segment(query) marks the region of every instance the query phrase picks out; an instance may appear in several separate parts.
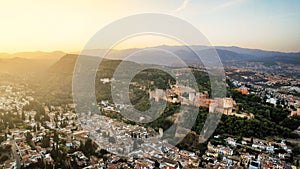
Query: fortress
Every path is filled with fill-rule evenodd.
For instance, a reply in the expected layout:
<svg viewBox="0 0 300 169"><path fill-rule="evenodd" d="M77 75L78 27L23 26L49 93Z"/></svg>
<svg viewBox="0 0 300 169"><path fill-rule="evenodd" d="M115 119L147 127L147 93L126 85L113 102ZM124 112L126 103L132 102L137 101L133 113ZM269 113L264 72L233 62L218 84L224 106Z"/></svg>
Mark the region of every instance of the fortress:
<svg viewBox="0 0 300 169"><path fill-rule="evenodd" d="M210 99L207 91L201 92L197 92L192 88L187 86L183 86L179 85L177 83L173 85L170 85L169 83L170 89L164 90L161 89L149 90L149 95L150 99L153 99L158 102L161 99L171 103L182 103L180 104L195 106L200 107L208 107L210 112L219 112L228 115L233 115L233 110L235 109L236 105L235 101L230 97L231 98L220 98Z"/></svg>

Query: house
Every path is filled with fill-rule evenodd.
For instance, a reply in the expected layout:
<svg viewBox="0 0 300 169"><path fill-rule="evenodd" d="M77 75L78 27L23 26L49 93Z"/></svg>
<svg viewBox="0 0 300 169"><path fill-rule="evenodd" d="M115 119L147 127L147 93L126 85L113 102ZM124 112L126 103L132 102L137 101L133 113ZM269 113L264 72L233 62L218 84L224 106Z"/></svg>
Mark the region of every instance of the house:
<svg viewBox="0 0 300 169"><path fill-rule="evenodd" d="M228 137L226 140L227 144L228 144L235 147L236 145L236 140L232 139L234 138Z"/></svg>

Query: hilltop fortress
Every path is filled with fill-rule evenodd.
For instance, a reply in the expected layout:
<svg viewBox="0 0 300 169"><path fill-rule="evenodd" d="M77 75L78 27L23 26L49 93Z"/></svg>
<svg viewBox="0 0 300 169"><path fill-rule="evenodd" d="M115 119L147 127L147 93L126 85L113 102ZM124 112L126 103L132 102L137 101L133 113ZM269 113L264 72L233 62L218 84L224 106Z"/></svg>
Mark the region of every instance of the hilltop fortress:
<svg viewBox="0 0 300 169"><path fill-rule="evenodd" d="M153 99L158 102L161 99L171 103L180 103L185 105L189 105L199 107L205 107L209 108L209 112L216 112L221 113L225 115L232 115L243 118L245 117L250 118L254 117L253 116L252 114L249 115L246 113L239 114L234 112L238 108L235 101L231 97L223 98L215 98L213 99L209 98L209 96L208 91L198 92L196 92L193 88L186 86L182 86L177 83L173 85L169 83L170 88L165 90L161 89L157 89L151 90L148 91L150 100L151 99Z"/></svg>

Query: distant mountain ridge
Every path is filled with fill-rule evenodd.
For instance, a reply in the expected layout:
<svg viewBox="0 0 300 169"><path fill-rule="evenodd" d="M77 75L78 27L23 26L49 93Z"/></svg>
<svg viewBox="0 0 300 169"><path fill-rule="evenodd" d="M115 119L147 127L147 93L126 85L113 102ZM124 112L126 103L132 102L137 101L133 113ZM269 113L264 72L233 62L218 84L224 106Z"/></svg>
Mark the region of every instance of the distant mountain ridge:
<svg viewBox="0 0 300 169"><path fill-rule="evenodd" d="M269 65L275 64L278 62L300 65L300 52L288 53L282 52L266 51L255 49L248 49L236 47L216 47L216 51L218 54L221 60L225 65L234 62L239 62L237 63L246 62L263 62ZM47 72L51 74L63 74L72 75L74 68L78 55L79 54L66 54L57 62L50 67ZM187 63L192 64L198 59L198 56L194 53L187 49L187 47L181 46L168 46L164 45L162 46L157 46L156 48L164 49L168 49L168 51L171 51L181 59ZM140 50L141 49L127 49L123 50L112 50L106 57L112 60L122 60L131 54ZM154 51L149 53L145 53L146 57L154 59L154 64L162 64L172 66L175 64L172 60L172 58L165 57L161 60L160 57L161 53L158 51ZM194 50L195 49L202 55L210 54L211 53L206 53L208 49L204 46L193 46ZM133 61L137 63L144 64L150 63L147 59L139 59L139 55L133 59L128 59L128 61ZM87 51L90 56L99 56L99 53L106 51L106 50L101 49Z"/></svg>
<svg viewBox="0 0 300 169"><path fill-rule="evenodd" d="M218 49L227 50L240 54L252 55L255 56L264 57L281 56L300 56L300 52L288 52L270 51L258 49L255 49L243 48L235 46L217 46L214 48Z"/></svg>
<svg viewBox="0 0 300 169"><path fill-rule="evenodd" d="M269 51L258 49L252 49L244 48L233 46L218 46L212 47L204 46L200 46L194 45L196 46L189 46L201 56L205 56L203 58L211 56L212 52L207 52L210 50L215 49L221 60L223 64L229 63L237 61L267 61L273 57L281 57L278 61L289 62L289 60L297 60L300 56L300 52L289 52ZM153 48L157 49L166 50L172 52L179 57L179 58L187 63L194 63L198 60L198 56L189 49L189 47L183 46L171 46L164 45L148 48L141 48L144 49L153 49ZM134 49L115 50L111 50L109 54L106 57L110 59L118 60L122 60L133 53L138 51L142 49L132 48ZM155 63L167 65L173 65L177 63L171 63L172 59L165 57L159 57L165 55L154 50L152 58L160 60L151 60ZM87 54L93 56L99 56L99 54L103 54L107 50L101 49L96 49L92 50L88 50L84 52ZM147 63L146 59L139 59L136 57L133 59L127 59L133 61L137 61L140 63ZM148 53L144 55L149 55ZM294 62L297 64L299 62Z"/></svg>
<svg viewBox="0 0 300 169"><path fill-rule="evenodd" d="M61 71L61 73L69 73L76 62L76 57L78 54L73 55L58 51L53 52L25 52L13 54L0 53L0 72L13 73L40 72L54 70L53 65L58 64ZM268 65L273 65L279 62L289 64L300 65L300 52L288 52L268 51L257 49L251 49L232 46L218 46L214 47L202 46L189 46L192 48L201 56L209 58L212 54L211 49L215 49L223 64L230 64L236 62L244 63L249 61L266 63ZM186 63L189 64L199 63L199 59L197 55L186 46L171 46L163 45L161 46L152 47L160 50L142 53L146 58L136 56L128 59L128 61L132 61L143 64L148 64L148 63L172 66L178 65L178 61L161 51L166 50L177 56ZM141 48L143 49L134 48L133 49L115 50L111 50L105 58L115 60L124 60L126 57L144 49L147 50L153 48ZM84 52L91 56L97 56L102 53L103 55L106 50L102 49L96 49L94 50L88 50Z"/></svg>

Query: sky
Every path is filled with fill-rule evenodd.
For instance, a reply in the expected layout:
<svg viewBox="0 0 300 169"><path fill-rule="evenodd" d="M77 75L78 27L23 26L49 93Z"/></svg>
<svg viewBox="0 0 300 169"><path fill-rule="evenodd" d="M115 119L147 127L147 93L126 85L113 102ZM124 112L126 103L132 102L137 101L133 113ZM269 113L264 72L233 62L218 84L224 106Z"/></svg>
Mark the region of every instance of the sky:
<svg viewBox="0 0 300 169"><path fill-rule="evenodd" d="M65 1L57 0L11 0L0 2L0 52L6 52L11 53L29 51L55 51L59 50L69 52L80 51L92 36L99 30L110 23L123 17L141 13L159 13L172 15L188 21L202 32L213 46L237 46L249 48L256 48L260 49L291 52L300 51L300 0L63 0ZM144 47L163 44L172 45L176 45L176 42L157 37L152 39L147 36L146 40L130 40L119 45L119 48Z"/></svg>

